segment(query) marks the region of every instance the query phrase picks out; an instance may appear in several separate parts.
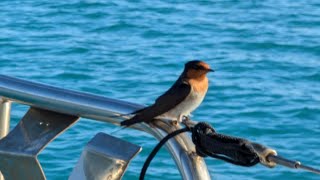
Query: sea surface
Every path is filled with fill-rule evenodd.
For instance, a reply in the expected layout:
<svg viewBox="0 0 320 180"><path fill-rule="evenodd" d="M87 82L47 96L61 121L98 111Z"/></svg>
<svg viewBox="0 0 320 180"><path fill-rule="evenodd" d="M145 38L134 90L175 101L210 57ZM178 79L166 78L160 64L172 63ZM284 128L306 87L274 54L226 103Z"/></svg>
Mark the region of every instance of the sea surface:
<svg viewBox="0 0 320 180"><path fill-rule="evenodd" d="M155 99L170 87L177 78L188 60L199 59L206 61L216 72L209 74L210 84L208 93L202 104L193 114L192 119L211 123L218 132L241 137L264 144L277 150L280 155L320 168L320 2L316 0L302 1L281 0L215 1L182 1L136 0L132 1L112 0L74 0L60 1L38 0L1 0L0 5L0 73L2 74L73 90L87 92L146 105L153 103ZM67 179L87 142L98 132L113 132L117 126L85 119L81 119L78 123L48 145L39 157L48 180L60 180ZM206 160L212 179L216 180L233 179L253 180L258 179L320 179L317 175L278 166L272 169L259 165L249 168L234 166L218 160L207 158ZM143 151L134 159L123 179L137 179L143 163L157 141L148 134L134 130L123 130L114 135L144 147ZM147 174L147 179L182 179L167 151L163 149L152 162ZM11 129L26 112L28 106L13 104Z"/></svg>

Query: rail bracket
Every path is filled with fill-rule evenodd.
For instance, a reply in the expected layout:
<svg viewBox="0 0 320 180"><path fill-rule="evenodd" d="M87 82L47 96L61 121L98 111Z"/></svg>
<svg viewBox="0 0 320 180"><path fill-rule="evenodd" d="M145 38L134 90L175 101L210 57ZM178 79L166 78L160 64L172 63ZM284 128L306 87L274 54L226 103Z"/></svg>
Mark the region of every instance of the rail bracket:
<svg viewBox="0 0 320 180"><path fill-rule="evenodd" d="M121 179L127 167L130 162L142 149L141 147L128 142L106 134L102 133L98 133L87 145L84 149L79 161L71 174L68 180L106 180L104 179L112 180L116 180Z"/></svg>
<svg viewBox="0 0 320 180"><path fill-rule="evenodd" d="M78 117L59 113L41 109L31 107L22 119L12 131L4 138L0 140L0 169L5 179L13 179L17 180L30 179L42 180L47 179L37 158L38 155L46 146L49 143L78 120L80 118Z"/></svg>

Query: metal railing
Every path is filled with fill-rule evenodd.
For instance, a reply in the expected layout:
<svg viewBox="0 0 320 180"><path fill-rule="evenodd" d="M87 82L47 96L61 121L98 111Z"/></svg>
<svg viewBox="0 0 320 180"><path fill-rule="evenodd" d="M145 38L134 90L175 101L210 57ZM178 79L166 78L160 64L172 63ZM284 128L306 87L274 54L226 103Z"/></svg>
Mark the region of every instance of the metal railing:
<svg viewBox="0 0 320 180"><path fill-rule="evenodd" d="M96 120L119 125L122 120L129 118L121 115L130 113L143 107L143 106L136 104L104 97L91 94L68 90L46 85L23 80L11 77L0 75L0 108L3 112L0 112L0 138L7 134L9 129L8 128L10 113L10 102L15 102L28 105L34 108L38 108L64 114ZM194 145L191 140L187 135L183 134L167 142L166 146L168 150L175 162L183 178L187 180L195 179L199 179L203 180L210 179L209 173L206 165L203 159L193 153L195 149ZM178 127L169 124L165 122L161 123L156 127L151 127L143 123L131 127L133 128L144 131L152 135L159 140L166 136L170 132L175 131Z"/></svg>

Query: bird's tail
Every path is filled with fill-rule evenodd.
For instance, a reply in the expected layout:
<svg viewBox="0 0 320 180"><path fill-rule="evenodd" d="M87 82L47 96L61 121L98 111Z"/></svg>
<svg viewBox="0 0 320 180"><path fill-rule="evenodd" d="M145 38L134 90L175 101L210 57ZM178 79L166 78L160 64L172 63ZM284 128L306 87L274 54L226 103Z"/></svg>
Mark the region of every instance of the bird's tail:
<svg viewBox="0 0 320 180"><path fill-rule="evenodd" d="M112 134L114 134L118 132L127 128L136 123L143 122L139 120L136 119L138 118L135 118L133 122L132 119L125 120L121 122L120 123L121 127L122 126L121 128L116 130L111 133Z"/></svg>
<svg viewBox="0 0 320 180"><path fill-rule="evenodd" d="M123 126L126 126L127 127L137 123L143 122L143 120L141 120L138 116L134 116L133 118L126 120L125 120L120 123L122 127Z"/></svg>

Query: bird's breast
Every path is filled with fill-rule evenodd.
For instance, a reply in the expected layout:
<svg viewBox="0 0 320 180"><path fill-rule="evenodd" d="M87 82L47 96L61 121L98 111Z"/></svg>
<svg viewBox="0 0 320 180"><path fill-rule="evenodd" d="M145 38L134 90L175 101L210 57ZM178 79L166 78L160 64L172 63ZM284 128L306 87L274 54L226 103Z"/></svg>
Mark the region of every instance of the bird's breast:
<svg viewBox="0 0 320 180"><path fill-rule="evenodd" d="M172 118L177 118L181 115L183 115L187 116L200 105L204 98L205 94L206 93L201 93L197 92L192 89L190 93L186 98L185 100L184 100L175 107L169 111L163 114L162 116Z"/></svg>
<svg viewBox="0 0 320 180"><path fill-rule="evenodd" d="M191 79L190 78L189 83L192 87L192 90L199 93L206 94L206 93L208 89L208 79L205 75L204 77L199 80L200 79Z"/></svg>

